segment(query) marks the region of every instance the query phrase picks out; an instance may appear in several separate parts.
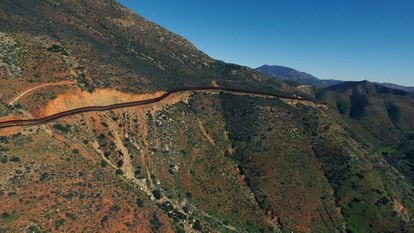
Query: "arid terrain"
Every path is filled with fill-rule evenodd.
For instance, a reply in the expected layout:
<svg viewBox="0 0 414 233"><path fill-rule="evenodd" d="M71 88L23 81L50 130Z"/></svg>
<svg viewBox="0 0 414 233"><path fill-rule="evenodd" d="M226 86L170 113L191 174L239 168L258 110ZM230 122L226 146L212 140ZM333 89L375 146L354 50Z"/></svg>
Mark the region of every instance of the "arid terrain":
<svg viewBox="0 0 414 233"><path fill-rule="evenodd" d="M414 232L414 184L413 180L414 122L414 98L411 94L365 82L339 84L315 93L276 80L249 68L215 60L197 49L185 39L133 13L113 0L3 0L0 8L0 123L11 120L36 119L84 107L112 105L157 98L175 89L195 87L212 87L212 89L177 92L152 103L100 111L83 112L35 125L0 128L0 232L328 232ZM260 95L253 92L271 93L273 95ZM227 91L216 88L226 88L240 91Z"/></svg>

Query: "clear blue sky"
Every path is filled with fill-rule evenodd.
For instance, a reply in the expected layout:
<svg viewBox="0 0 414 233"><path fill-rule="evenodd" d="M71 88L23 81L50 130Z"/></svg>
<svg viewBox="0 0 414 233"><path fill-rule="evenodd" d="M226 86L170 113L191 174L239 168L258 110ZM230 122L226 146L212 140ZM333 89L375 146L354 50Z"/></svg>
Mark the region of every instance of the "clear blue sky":
<svg viewBox="0 0 414 233"><path fill-rule="evenodd" d="M367 79L373 81L390 82L414 86L414 0L120 0L118 1L140 15L190 40L200 49L214 58L234 63L255 67L265 64L274 64L292 67L312 74L321 78L333 78L345 80L360 80Z"/></svg>

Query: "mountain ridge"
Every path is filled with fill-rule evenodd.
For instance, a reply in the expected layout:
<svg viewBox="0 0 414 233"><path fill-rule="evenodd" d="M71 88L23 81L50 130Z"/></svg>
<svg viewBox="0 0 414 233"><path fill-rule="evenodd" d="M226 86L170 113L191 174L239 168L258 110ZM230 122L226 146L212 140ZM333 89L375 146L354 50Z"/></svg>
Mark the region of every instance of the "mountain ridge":
<svg viewBox="0 0 414 233"><path fill-rule="evenodd" d="M322 80L314 76L304 72L298 71L292 68L282 66L274 65L264 65L257 68L256 69L256 70L270 76L281 80L290 81L302 84L312 85L317 86L324 87L337 84L341 82L340 80L326 79Z"/></svg>
<svg viewBox="0 0 414 233"><path fill-rule="evenodd" d="M280 80L289 81L296 83L310 85L318 87L323 88L339 84L342 82L349 82L347 81L331 79L320 79L316 77L305 72L298 71L292 68L282 66L274 65L264 65L256 68L256 70L270 76ZM390 83L386 83L374 82L389 88L404 90L408 92L414 92L414 87L409 87L401 85Z"/></svg>
<svg viewBox="0 0 414 233"><path fill-rule="evenodd" d="M0 232L138 232L149 233L253 232L272 233L295 232L303 233L362 232L412 232L414 207L411 165L414 138L410 130L414 117L410 96L362 83L320 93L316 92L314 97L309 97L297 88L243 66L221 62L209 57L176 35L134 14L112 0L5 0L0 6L0 122L21 119L28 121L61 112L81 112L40 124L0 129ZM157 101L169 91L189 87L209 87L218 91L191 91L173 93L167 98ZM110 106L99 111L79 111L91 106ZM317 98L328 105L303 104ZM246 90L242 94L217 90L221 89ZM132 104L127 108L112 108L123 104ZM269 92L271 96L256 95ZM286 95L293 101L283 100Z"/></svg>

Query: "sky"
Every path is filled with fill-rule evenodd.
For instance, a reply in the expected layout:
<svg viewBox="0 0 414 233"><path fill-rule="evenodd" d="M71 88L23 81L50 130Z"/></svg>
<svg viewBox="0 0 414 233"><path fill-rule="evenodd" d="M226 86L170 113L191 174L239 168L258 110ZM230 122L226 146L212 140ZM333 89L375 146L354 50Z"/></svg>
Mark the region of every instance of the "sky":
<svg viewBox="0 0 414 233"><path fill-rule="evenodd" d="M204 52L216 59L247 66L255 68L264 64L288 66L314 75L322 79L365 80L395 83L405 85L414 86L414 0L204 0L120 0L118 1L138 14L188 39Z"/></svg>

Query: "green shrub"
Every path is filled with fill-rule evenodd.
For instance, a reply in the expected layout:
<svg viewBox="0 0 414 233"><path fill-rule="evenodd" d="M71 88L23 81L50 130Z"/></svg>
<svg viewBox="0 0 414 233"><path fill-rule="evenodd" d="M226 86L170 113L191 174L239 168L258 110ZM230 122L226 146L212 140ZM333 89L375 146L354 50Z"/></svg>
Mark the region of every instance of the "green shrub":
<svg viewBox="0 0 414 233"><path fill-rule="evenodd" d="M9 161L12 162L20 162L20 158L16 157L17 156L12 156Z"/></svg>
<svg viewBox="0 0 414 233"><path fill-rule="evenodd" d="M202 228L201 224L199 220L196 220L193 226L193 229L199 231L203 230L202 229Z"/></svg>
<svg viewBox="0 0 414 233"><path fill-rule="evenodd" d="M53 127L54 129L62 132L63 133L69 133L70 131L70 126L68 125L64 126L60 124L57 124L53 125Z"/></svg>
<svg viewBox="0 0 414 233"><path fill-rule="evenodd" d="M161 228L162 224L159 219L157 215L156 214L155 212L150 220L151 228L151 230L154 232L159 232L160 228Z"/></svg>
<svg viewBox="0 0 414 233"><path fill-rule="evenodd" d="M138 207L143 208L144 206L144 200L143 200L139 198L137 198L136 202Z"/></svg>
<svg viewBox="0 0 414 233"><path fill-rule="evenodd" d="M162 194L161 192L158 188L157 190L155 190L152 192L155 198L159 200L160 198L161 200Z"/></svg>
<svg viewBox="0 0 414 233"><path fill-rule="evenodd" d="M1 216L3 219L6 219L10 217L10 214L7 212L3 212Z"/></svg>
<svg viewBox="0 0 414 233"><path fill-rule="evenodd" d="M45 172L46 173L42 173L39 178L41 180L39 181L44 181L48 179L49 175L49 174Z"/></svg>
<svg viewBox="0 0 414 233"><path fill-rule="evenodd" d="M192 198L192 193L190 192L186 192L186 197L188 198Z"/></svg>
<svg viewBox="0 0 414 233"><path fill-rule="evenodd" d="M61 226L65 223L65 220L63 219L59 219L61 220L57 220L55 223L55 229L58 230L59 230Z"/></svg>

